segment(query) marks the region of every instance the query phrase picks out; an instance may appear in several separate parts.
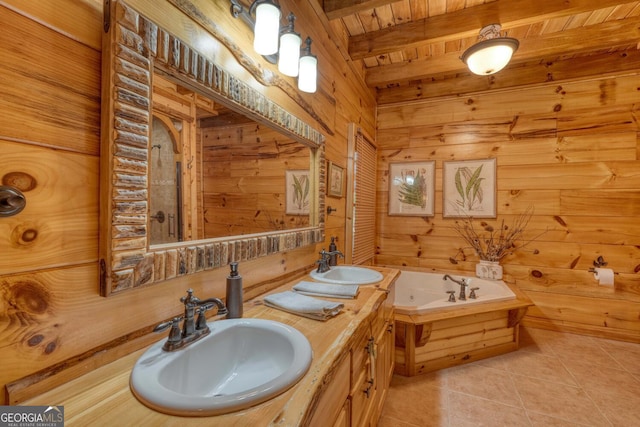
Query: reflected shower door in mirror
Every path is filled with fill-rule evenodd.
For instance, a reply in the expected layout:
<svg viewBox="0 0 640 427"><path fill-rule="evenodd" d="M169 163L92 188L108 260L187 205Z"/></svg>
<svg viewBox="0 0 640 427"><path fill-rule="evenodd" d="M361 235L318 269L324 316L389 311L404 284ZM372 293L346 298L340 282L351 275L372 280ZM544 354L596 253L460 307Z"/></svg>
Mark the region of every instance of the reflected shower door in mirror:
<svg viewBox="0 0 640 427"><path fill-rule="evenodd" d="M151 245L183 241L184 237L182 215L180 209L182 205L182 164L181 157L182 135L183 123L168 117L160 118L158 114L154 113L152 128L150 162L149 166L150 172L150 221L149 229Z"/></svg>

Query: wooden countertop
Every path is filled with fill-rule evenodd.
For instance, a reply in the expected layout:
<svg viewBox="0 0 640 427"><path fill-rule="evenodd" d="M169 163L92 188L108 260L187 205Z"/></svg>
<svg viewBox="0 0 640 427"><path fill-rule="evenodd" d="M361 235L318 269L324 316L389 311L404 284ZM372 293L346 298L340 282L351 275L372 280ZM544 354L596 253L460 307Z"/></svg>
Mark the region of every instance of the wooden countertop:
<svg viewBox="0 0 640 427"><path fill-rule="evenodd" d="M139 350L32 399L25 401L23 405L64 405L65 426L138 425L188 426L193 425L256 426L292 426L303 425L310 417L327 380L331 378L334 369L361 329L368 326L367 320L387 297L387 290L399 275L399 270L387 268L369 267L381 272L385 277L376 285L361 286L358 299L339 299L346 305L342 313L326 322L321 322L291 314L263 305L263 296L288 290L301 280L313 280L306 274L244 304L244 317L260 318L274 320L293 326L305 335L311 344L313 351L313 359L309 370L303 378L289 390L266 402L250 408L228 414L210 417L181 417L162 414L146 407L135 398L129 387L129 377L134 363L146 349ZM215 364L217 360L213 356L210 363Z"/></svg>

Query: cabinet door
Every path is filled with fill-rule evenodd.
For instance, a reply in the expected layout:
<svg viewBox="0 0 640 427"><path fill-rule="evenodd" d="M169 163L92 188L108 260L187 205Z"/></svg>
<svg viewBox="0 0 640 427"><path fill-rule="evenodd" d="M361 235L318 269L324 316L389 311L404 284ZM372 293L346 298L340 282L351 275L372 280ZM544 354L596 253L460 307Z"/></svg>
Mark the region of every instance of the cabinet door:
<svg viewBox="0 0 640 427"><path fill-rule="evenodd" d="M345 407L348 411L349 406L344 404L346 400L348 403L349 387L350 356L346 355L339 363L331 377L325 380L328 384L322 393L309 424L310 427L325 427L331 425L342 417L347 416L348 421L348 412L344 415Z"/></svg>
<svg viewBox="0 0 640 427"><path fill-rule="evenodd" d="M371 407L371 403L375 389L374 385L375 365L372 361L373 341L369 328L358 339L351 350L351 356L352 366L351 379L352 383L350 396L351 400L351 427L357 427L367 425L367 416Z"/></svg>
<svg viewBox="0 0 640 427"><path fill-rule="evenodd" d="M344 404L342 409L338 415L332 427L350 427L350 401L347 399Z"/></svg>

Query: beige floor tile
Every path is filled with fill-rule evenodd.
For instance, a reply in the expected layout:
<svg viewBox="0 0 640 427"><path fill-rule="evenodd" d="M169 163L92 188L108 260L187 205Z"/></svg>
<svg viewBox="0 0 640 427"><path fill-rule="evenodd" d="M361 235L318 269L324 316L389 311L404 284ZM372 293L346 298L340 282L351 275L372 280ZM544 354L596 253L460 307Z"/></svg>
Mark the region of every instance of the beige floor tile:
<svg viewBox="0 0 640 427"><path fill-rule="evenodd" d="M506 364L506 370L513 374L575 386L578 385L576 381L572 375L556 357L548 356L544 354L534 353L523 350L507 355L502 359Z"/></svg>
<svg viewBox="0 0 640 427"><path fill-rule="evenodd" d="M555 340L549 343L554 352L563 362L570 363L576 360L587 362L595 366L615 366L621 368L622 366L604 350L600 346L597 339L592 337L584 336L573 334L563 334L564 339L559 341Z"/></svg>
<svg viewBox="0 0 640 427"><path fill-rule="evenodd" d="M400 381L394 381L388 393L384 406L382 415L392 420L400 421L421 426L447 426L448 420L447 410L448 406L446 390L440 388L422 384L418 381L412 380L419 377L412 377L410 381L399 384Z"/></svg>
<svg viewBox="0 0 640 427"><path fill-rule="evenodd" d="M640 426L640 382L626 371L620 369L601 367L595 371L587 364L577 362L568 368L606 418L615 426L625 427L630 426Z"/></svg>
<svg viewBox="0 0 640 427"><path fill-rule="evenodd" d="M601 340L599 343L600 347L621 365L626 370L635 375L640 375L640 343L635 343L605 340Z"/></svg>
<svg viewBox="0 0 640 427"><path fill-rule="evenodd" d="M478 364L471 364L455 368L451 368L448 373L447 378L448 383L447 387L449 390L458 392L495 401L504 404L514 406L521 406L522 404L518 396L513 382L509 374L504 371L485 367Z"/></svg>
<svg viewBox="0 0 640 427"><path fill-rule="evenodd" d="M516 384L519 394L525 407L529 413L533 412L576 423L595 426L609 426L610 424L604 417L592 400L582 388L525 377L518 377Z"/></svg>
<svg viewBox="0 0 640 427"><path fill-rule="evenodd" d="M380 419L378 423L377 427L422 427L420 425L402 421L386 416L383 414ZM448 424L442 424L443 427Z"/></svg>
<svg viewBox="0 0 640 427"><path fill-rule="evenodd" d="M543 414L533 413L528 413L529 418L531 422L532 427L584 427L590 424L582 424L576 423L561 419L551 417Z"/></svg>
<svg viewBox="0 0 640 427"><path fill-rule="evenodd" d="M560 332L541 329L523 328L529 336L533 343L535 349L542 353L549 354L555 354L552 347L557 343L561 344L563 341L566 334ZM519 347L524 350L530 350L531 345L524 346L522 345ZM522 339L522 332L521 337Z"/></svg>
<svg viewBox="0 0 640 427"><path fill-rule="evenodd" d="M528 427L531 425L523 407L515 407L506 405L493 401L456 392L449 392L449 407L450 425L458 427L466 426L483 427Z"/></svg>
<svg viewBox="0 0 640 427"><path fill-rule="evenodd" d="M394 376L379 427L473 427L486 426L577 427L581 426L616 427L640 426L640 344L616 341L540 329L522 328L520 338L520 350L492 358L415 377Z"/></svg>
<svg viewBox="0 0 640 427"><path fill-rule="evenodd" d="M392 384L400 386L407 386L416 383L423 386L442 387L447 387L447 377L448 371L447 369L411 377L407 377L400 375L394 375L392 379Z"/></svg>

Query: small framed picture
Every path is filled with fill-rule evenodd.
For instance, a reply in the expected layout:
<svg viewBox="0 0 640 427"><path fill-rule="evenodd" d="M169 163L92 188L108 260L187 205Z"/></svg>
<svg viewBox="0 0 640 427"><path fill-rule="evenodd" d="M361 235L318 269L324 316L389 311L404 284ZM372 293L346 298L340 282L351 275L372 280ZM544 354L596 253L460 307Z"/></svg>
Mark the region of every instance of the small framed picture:
<svg viewBox="0 0 640 427"><path fill-rule="evenodd" d="M344 168L343 168L329 161L328 174L327 195L333 197L339 198L344 196Z"/></svg>
<svg viewBox="0 0 640 427"><path fill-rule="evenodd" d="M458 161L443 161L443 217L461 217L496 218L496 158L491 159Z"/></svg>
<svg viewBox="0 0 640 427"><path fill-rule="evenodd" d="M421 162L399 163L390 163L389 168L389 182L388 211L389 215L422 216L434 216L435 180L435 161L423 161Z"/></svg>
<svg viewBox="0 0 640 427"><path fill-rule="evenodd" d="M309 170L287 170L285 176L286 215L308 215L310 208L310 175Z"/></svg>

